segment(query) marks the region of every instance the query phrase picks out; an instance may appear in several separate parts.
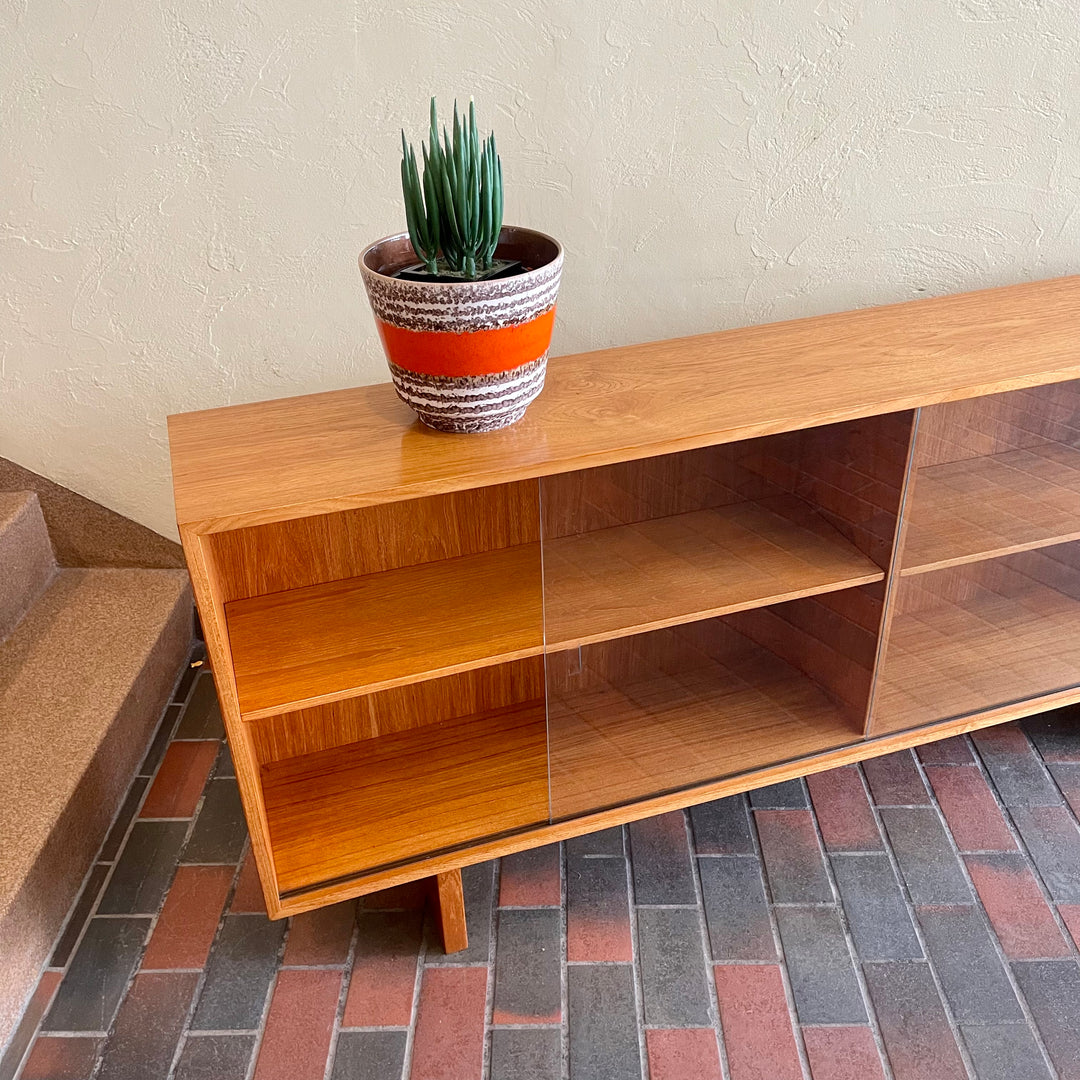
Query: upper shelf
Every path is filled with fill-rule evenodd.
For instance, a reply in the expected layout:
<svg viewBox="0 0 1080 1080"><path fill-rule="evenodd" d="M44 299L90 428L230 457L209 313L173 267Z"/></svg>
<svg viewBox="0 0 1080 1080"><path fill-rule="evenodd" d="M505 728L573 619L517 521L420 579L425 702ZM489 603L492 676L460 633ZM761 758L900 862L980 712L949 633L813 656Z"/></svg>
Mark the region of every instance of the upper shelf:
<svg viewBox="0 0 1080 1080"><path fill-rule="evenodd" d="M240 710L245 719L251 720L540 653L544 650L539 544L529 544L427 563L231 602L225 608Z"/></svg>
<svg viewBox="0 0 1080 1080"><path fill-rule="evenodd" d="M1046 546L1080 538L1080 450L1064 444L1049 443L1042 446L926 467L918 471L904 546L902 575L906 576Z"/></svg>
<svg viewBox="0 0 1080 1080"><path fill-rule="evenodd" d="M1078 377L1080 360L1076 347L1076 313L1080 308L1080 277L1072 277L551 359L546 389L521 422L500 432L468 437L439 433L421 427L387 384L171 416L169 424L178 523L191 532L217 531L565 471Z"/></svg>
<svg viewBox="0 0 1080 1080"><path fill-rule="evenodd" d="M799 498L784 496L758 503L746 502L544 541L545 617L548 648L562 649L881 580L884 573Z"/></svg>

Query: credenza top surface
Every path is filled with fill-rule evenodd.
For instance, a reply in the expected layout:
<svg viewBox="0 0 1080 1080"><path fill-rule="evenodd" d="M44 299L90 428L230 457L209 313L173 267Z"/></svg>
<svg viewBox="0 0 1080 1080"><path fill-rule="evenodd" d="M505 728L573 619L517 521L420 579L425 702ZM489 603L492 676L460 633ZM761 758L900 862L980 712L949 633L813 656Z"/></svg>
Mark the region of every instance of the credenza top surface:
<svg viewBox="0 0 1080 1080"><path fill-rule="evenodd" d="M398 399L389 383L175 415L168 418L178 524L197 532L216 531L554 473L1080 377L1080 275L561 357L549 360L546 388L520 423L483 436L443 434L424 428Z"/></svg>

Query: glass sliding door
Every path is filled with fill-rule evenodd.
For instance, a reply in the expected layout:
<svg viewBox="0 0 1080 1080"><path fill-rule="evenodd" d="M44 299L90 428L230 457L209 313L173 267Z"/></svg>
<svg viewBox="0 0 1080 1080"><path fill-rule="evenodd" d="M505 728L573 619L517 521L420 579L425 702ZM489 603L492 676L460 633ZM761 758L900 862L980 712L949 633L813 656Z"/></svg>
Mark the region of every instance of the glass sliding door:
<svg viewBox="0 0 1080 1080"><path fill-rule="evenodd" d="M1069 382L925 408L919 417L898 567L899 573L886 622L885 645L874 701L871 734L880 734L959 717L1080 685L1080 456L1080 383Z"/></svg>
<svg viewBox="0 0 1080 1080"><path fill-rule="evenodd" d="M786 759L858 741L862 737L883 602L883 577L891 554L912 417L903 413L550 476L541 481L545 619L552 816L556 820L707 782Z"/></svg>

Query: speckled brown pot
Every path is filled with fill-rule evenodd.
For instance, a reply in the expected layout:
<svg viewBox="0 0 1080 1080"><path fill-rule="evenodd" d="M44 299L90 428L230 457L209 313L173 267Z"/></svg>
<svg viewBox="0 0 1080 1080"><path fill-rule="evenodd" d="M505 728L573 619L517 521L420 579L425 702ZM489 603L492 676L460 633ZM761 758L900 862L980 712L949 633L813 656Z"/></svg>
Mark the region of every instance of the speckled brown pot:
<svg viewBox="0 0 1080 1080"><path fill-rule="evenodd" d="M495 430L516 422L542 390L563 258L561 244L536 231L508 226L501 229L498 258L521 261L529 270L513 277L473 282L433 283L402 280L392 275L418 260L406 233L386 238L366 248L358 260L397 393L427 425L446 432L479 432Z"/></svg>

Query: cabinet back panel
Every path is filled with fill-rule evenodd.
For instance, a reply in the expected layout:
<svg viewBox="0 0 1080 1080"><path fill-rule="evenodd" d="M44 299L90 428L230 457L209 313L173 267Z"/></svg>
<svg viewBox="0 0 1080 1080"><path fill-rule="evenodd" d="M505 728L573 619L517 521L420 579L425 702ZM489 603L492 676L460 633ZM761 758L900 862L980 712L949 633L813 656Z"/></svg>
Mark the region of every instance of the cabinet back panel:
<svg viewBox="0 0 1080 1080"><path fill-rule="evenodd" d="M1037 447L1051 442L1080 447L1080 382L1070 381L927 407L922 410L914 461L917 468Z"/></svg>
<svg viewBox="0 0 1080 1080"><path fill-rule="evenodd" d="M731 626L758 644L766 647L821 687L843 710L853 724L861 727L866 720L882 606L882 585L878 583L738 613L727 618Z"/></svg>
<svg viewBox="0 0 1080 1080"><path fill-rule="evenodd" d="M770 440L756 439L548 476L542 479L543 529L545 539L570 535L778 495L789 489L767 477L762 462L762 445Z"/></svg>
<svg viewBox="0 0 1080 1080"><path fill-rule="evenodd" d="M548 539L786 494L796 494L817 510L854 545L884 569L891 553L913 417L909 411L550 476L541 479L543 536Z"/></svg>
<svg viewBox="0 0 1080 1080"><path fill-rule="evenodd" d="M539 539L539 513L536 480L528 480L379 505L314 517L306 517L209 535L226 602L402 567L533 542Z"/></svg>
<svg viewBox="0 0 1080 1080"><path fill-rule="evenodd" d="M544 698L544 661L538 656L408 685L248 723L260 762L264 764L415 728Z"/></svg>

